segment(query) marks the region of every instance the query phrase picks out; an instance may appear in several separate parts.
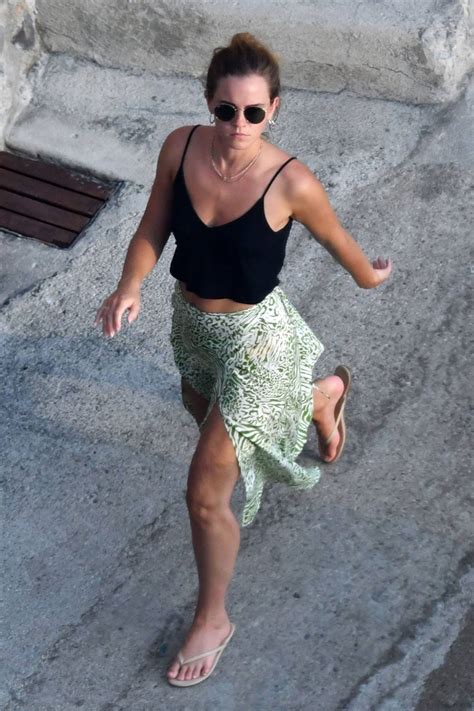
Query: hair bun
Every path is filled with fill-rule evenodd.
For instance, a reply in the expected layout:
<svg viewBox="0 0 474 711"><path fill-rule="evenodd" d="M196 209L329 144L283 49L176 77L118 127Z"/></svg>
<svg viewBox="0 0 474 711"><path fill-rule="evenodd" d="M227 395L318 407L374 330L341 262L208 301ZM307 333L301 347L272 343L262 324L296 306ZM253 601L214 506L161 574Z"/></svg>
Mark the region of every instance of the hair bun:
<svg viewBox="0 0 474 711"><path fill-rule="evenodd" d="M270 101L280 94L281 89L278 56L274 53L262 42L249 32L240 32L233 35L227 47L218 47L214 49L211 61L206 75L206 95L209 101L213 98L220 79L226 76L245 76L253 74L257 74L265 78L269 89Z"/></svg>

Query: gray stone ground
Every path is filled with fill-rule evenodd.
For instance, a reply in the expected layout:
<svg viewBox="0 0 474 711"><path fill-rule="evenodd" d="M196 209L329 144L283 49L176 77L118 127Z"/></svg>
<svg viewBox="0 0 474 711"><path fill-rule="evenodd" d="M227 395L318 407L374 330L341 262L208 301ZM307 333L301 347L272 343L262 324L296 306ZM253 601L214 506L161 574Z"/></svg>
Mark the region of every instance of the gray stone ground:
<svg viewBox="0 0 474 711"><path fill-rule="evenodd" d="M469 667L474 647L472 482L469 449L471 256L474 173L472 129L474 84L468 81L460 98L453 104L424 106L339 94L286 90L274 142L309 165L325 185L340 220L371 257L390 255L395 266L390 280L377 290L363 291L302 226L294 225L280 284L327 348L313 371L318 378L343 361L353 368L354 385L347 409L348 441L344 456L335 466L324 466L320 482L309 492L291 492L283 486L268 487L255 525L245 529L229 598L229 612L238 629L211 679L192 689L171 688L163 675L192 618L197 584L184 496L187 469L198 438L197 428L180 401L179 379L169 343L172 239L144 285L140 318L109 340L91 325L100 302L116 287L128 243L146 204L159 147L171 128L209 121L198 80L156 77L103 67L57 53L38 67L32 103L5 135L9 149L40 155L125 181L72 251L64 252L6 233L0 234L0 331L3 553L1 707L9 711L94 710L336 711L474 709L474 689ZM315 463L318 449L312 430L299 461ZM237 515L244 499L240 482L232 504Z"/></svg>

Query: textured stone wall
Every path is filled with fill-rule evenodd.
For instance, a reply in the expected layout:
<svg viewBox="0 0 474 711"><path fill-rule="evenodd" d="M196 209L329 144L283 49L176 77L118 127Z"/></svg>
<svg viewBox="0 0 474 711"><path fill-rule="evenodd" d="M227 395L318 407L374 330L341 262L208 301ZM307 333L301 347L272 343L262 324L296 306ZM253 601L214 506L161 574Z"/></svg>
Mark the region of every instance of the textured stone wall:
<svg viewBox="0 0 474 711"><path fill-rule="evenodd" d="M44 54L40 39L35 26L35 0L18 0L14 1L0 0L0 148L4 148L3 138L6 126L13 121L25 105L30 101L32 90L30 82L27 78L28 71L34 63L41 59Z"/></svg>
<svg viewBox="0 0 474 711"><path fill-rule="evenodd" d="M37 0L38 28L45 45L51 50L77 53L109 66L132 67L159 73L198 76L205 71L213 48L227 43L234 32L251 31L269 44L281 57L283 82L287 87L339 93L343 89L363 96L392 99L413 103L437 103L455 98L462 76L474 66L472 0L389 0L353 2L349 0L291 0L234 0L231 4L225 0L116 0L109 2L97 0Z"/></svg>
<svg viewBox="0 0 474 711"><path fill-rule="evenodd" d="M159 75L200 77L205 73L213 48L225 44L235 32L249 30L266 42L280 57L283 86L336 93L344 90L357 95L420 104L450 101L460 95L466 75L474 68L474 40L472 0L406 0L354 3L349 0L321 0L317 3L300 0L290 3L279 0L236 0L231 4L223 0L173 0L106 0L0 0L0 145L6 127L30 99L32 88L26 77L29 68L37 61L40 72L47 53L55 52L78 56L108 67L119 67L137 73L148 71Z"/></svg>

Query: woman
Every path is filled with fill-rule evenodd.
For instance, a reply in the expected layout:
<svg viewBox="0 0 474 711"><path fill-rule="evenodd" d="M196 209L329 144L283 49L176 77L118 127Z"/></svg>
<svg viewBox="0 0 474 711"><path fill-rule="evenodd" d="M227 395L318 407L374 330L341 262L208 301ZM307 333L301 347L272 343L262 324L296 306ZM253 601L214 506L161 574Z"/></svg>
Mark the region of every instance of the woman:
<svg viewBox="0 0 474 711"><path fill-rule="evenodd" d="M391 261L380 258L370 262L336 217L321 184L307 166L261 137L266 126L274 123L280 102L279 67L274 55L248 32L233 36L229 47L215 49L207 74L205 95L212 125L183 126L168 134L158 158L156 176L144 215L129 246L119 285L98 310L95 325L102 321L104 335L111 337L120 330L122 313L129 309L128 322L135 320L140 309L140 284L157 262L172 231L177 243L170 267L175 282L171 336L174 357L181 376L183 402L200 427L200 438L189 469L186 499L199 578L199 593L193 622L184 644L166 673L170 684L184 686L201 682L210 675L235 629L227 614L224 602L240 543L240 527L229 505L239 474L245 482L246 500L241 522L245 526L252 522L259 508L264 482L278 481L297 488L310 488L319 480L319 467L305 468L294 462L306 441L309 424L314 421L322 460L332 464L341 454L345 436L343 411L350 382L350 369L339 365L335 373L312 383L312 368L324 348L277 284L292 220L300 221L364 289L375 287L389 277Z"/></svg>

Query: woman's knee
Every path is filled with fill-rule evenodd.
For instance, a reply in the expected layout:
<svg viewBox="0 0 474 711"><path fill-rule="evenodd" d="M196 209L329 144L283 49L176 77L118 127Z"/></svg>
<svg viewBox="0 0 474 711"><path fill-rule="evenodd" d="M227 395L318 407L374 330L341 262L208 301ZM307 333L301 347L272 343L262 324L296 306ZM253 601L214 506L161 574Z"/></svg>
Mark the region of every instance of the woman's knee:
<svg viewBox="0 0 474 711"><path fill-rule="evenodd" d="M229 508L229 501L225 498L216 496L215 492L211 490L192 486L188 486L186 493L186 502L190 518L195 522L201 525L211 525L217 521L224 519L228 516Z"/></svg>
<svg viewBox="0 0 474 711"><path fill-rule="evenodd" d="M204 522L229 515L232 494L240 473L239 465L235 453L234 447L229 437L222 429L222 420L215 408L213 408L212 416L205 431L201 436L191 462L189 470L186 498L187 505L191 516Z"/></svg>
<svg viewBox="0 0 474 711"><path fill-rule="evenodd" d="M206 519L225 514L229 506L232 495L239 473L238 466L235 462L220 458L207 457L201 452L196 451L190 465L186 493L186 502L191 513Z"/></svg>

